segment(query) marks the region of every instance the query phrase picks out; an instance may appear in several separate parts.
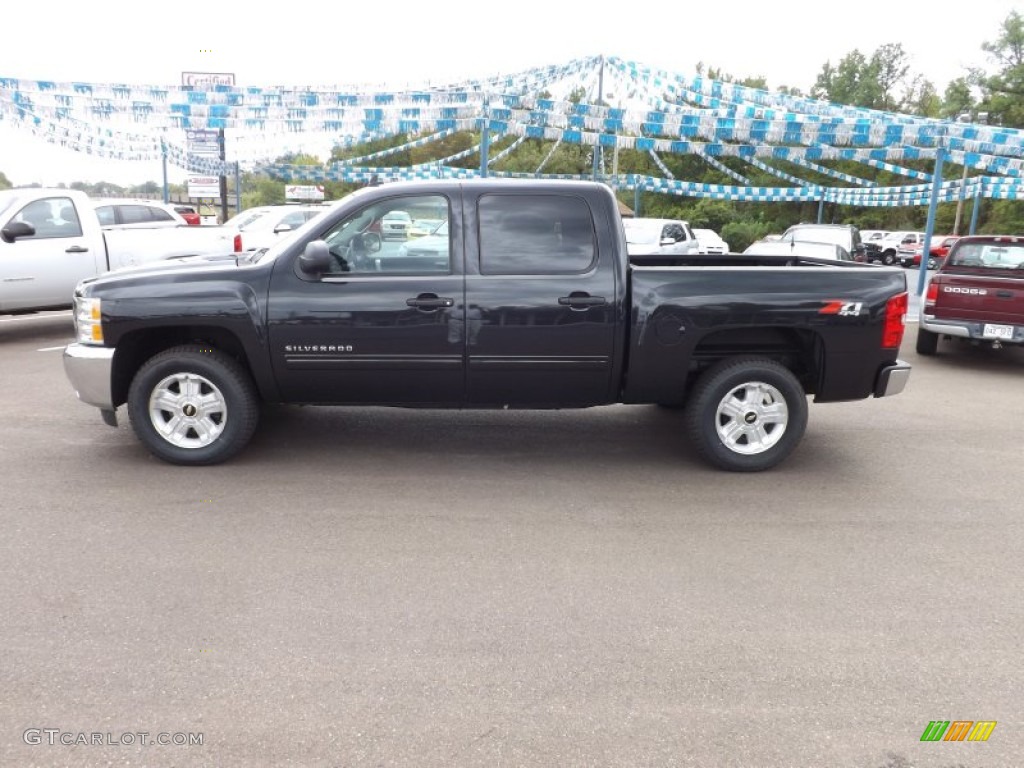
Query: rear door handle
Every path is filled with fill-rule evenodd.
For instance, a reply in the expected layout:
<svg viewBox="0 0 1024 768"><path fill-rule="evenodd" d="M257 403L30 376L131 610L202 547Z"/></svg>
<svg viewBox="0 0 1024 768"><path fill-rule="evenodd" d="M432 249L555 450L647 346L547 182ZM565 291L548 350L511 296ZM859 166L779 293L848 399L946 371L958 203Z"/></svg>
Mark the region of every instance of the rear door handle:
<svg viewBox="0 0 1024 768"><path fill-rule="evenodd" d="M83 253L88 252L89 248L79 245L69 246L65 251L67 253Z"/></svg>
<svg viewBox="0 0 1024 768"><path fill-rule="evenodd" d="M421 294L414 298L410 298L406 300L407 306L429 311L435 310L444 307L450 307L454 305L454 299L445 297L439 297L435 294Z"/></svg>
<svg viewBox="0 0 1024 768"><path fill-rule="evenodd" d="M561 297L557 300L560 305L567 306L575 310L584 310L590 307L597 306L601 306L606 304L606 298L598 296L592 296L585 292L574 292L567 296Z"/></svg>

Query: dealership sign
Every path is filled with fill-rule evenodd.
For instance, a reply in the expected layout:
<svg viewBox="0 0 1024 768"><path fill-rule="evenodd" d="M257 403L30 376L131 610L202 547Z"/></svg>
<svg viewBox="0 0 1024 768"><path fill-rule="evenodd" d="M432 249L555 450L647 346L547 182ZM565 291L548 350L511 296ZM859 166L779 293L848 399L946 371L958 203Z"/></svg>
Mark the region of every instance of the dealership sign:
<svg viewBox="0 0 1024 768"><path fill-rule="evenodd" d="M324 185L286 185L285 190L285 197L289 200L315 201L319 202L325 199Z"/></svg>
<svg viewBox="0 0 1024 768"><path fill-rule="evenodd" d="M220 185L219 178L215 176L189 176L187 183L188 191L187 193L189 198L220 198Z"/></svg>

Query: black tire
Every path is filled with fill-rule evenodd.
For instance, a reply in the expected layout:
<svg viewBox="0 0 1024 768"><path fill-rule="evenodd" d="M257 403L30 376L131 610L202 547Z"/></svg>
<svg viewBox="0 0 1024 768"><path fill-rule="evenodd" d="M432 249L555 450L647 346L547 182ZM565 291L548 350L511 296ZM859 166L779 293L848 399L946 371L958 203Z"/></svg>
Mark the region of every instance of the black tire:
<svg viewBox="0 0 1024 768"><path fill-rule="evenodd" d="M151 453L168 462L181 465L209 465L223 462L241 451L254 433L258 420L260 403L253 383L247 371L234 359L217 349L198 345L184 345L163 351L145 362L135 375L129 388L127 410L135 434ZM156 401L165 399L165 409Z"/></svg>
<svg viewBox="0 0 1024 768"><path fill-rule="evenodd" d="M939 335L919 327L915 347L917 353L923 356L932 356L937 354L937 348L939 339Z"/></svg>
<svg viewBox="0 0 1024 768"><path fill-rule="evenodd" d="M888 251L883 254L882 259L882 263L888 266L895 265L897 260L894 252Z"/></svg>
<svg viewBox="0 0 1024 768"><path fill-rule="evenodd" d="M686 412L687 432L701 457L718 468L730 471L752 472L766 470L779 464L795 449L804 434L808 415L807 396L796 377L783 364L761 357L739 357L720 361L700 376L689 398ZM730 396L732 406L744 410L743 423L729 419L725 405ZM769 441L767 446L759 446L751 441L754 427L760 427L761 439ZM735 439L722 435L731 422L735 426ZM748 401L748 397L758 392L754 386L761 388L760 395Z"/></svg>

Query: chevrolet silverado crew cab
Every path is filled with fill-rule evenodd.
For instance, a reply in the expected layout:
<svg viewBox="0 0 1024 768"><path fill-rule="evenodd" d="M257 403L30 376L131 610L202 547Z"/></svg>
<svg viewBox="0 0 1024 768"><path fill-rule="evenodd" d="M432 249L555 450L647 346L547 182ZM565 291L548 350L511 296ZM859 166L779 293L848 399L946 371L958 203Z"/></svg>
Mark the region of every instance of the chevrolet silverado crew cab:
<svg viewBox="0 0 1024 768"><path fill-rule="evenodd" d="M936 355L939 339L958 339L975 344L986 344L998 349L1005 344L1024 345L1024 237L998 236L970 236L957 239L929 283L921 311L916 347L918 354Z"/></svg>
<svg viewBox="0 0 1024 768"><path fill-rule="evenodd" d="M0 314L70 307L75 286L81 279L121 267L174 257L241 250L240 243L225 238L221 232L184 225L169 227L154 221L152 229L141 223L124 229L118 226L109 211L97 212L97 204L79 190L32 188L16 188L0 192ZM110 226L103 224L108 213Z"/></svg>
<svg viewBox="0 0 1024 768"><path fill-rule="evenodd" d="M631 265L616 200L610 189L596 182L485 179L394 183L357 190L268 249L241 256L185 259L120 271L81 282L75 293L76 342L64 349L64 366L78 397L114 425L123 404L137 438L155 455L172 463L198 465L220 462L239 452L256 429L260 402L467 408L577 408L618 403L651 403L685 408L686 429L703 457L724 470L761 471L779 463L796 447L806 428L809 395L820 403L896 395L909 379L909 366L897 359L907 307L906 277L901 269L783 256L670 256L654 253L646 266ZM447 236L427 250L385 240L379 223L394 211L447 221Z"/></svg>

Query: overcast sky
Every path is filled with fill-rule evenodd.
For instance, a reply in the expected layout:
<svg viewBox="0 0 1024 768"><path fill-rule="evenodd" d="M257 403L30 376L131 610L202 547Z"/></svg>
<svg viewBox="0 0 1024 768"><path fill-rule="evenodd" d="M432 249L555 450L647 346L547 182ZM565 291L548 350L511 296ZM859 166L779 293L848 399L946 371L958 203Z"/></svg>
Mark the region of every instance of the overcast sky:
<svg viewBox="0 0 1024 768"><path fill-rule="evenodd" d="M855 48L868 56L885 43L901 43L910 56L911 70L931 80L940 92L969 66L995 67L980 45L998 38L1002 22L1022 0L979 0L957 6L917 0L863 0L831 4L820 0L732 0L720 4L654 0L615 4L617 14L570 10L568 4L530 0L506 4L459 2L374 2L357 7L350 2L311 0L282 4L192 2L151 4L118 0L48 0L44 3L5 3L2 16L3 40L0 44L0 77L44 80L178 85L183 71L233 72L239 85L316 85L379 82L395 88L512 73L596 54L612 55L689 76L700 61L739 78L763 75L771 88L793 86L808 92L826 60L834 64ZM160 164L103 161L69 150L54 148L0 120L0 168L14 184L107 180L125 184L160 179ZM182 181L185 172L172 168L171 181ZM967 10L957 15L946 11L954 6Z"/></svg>

